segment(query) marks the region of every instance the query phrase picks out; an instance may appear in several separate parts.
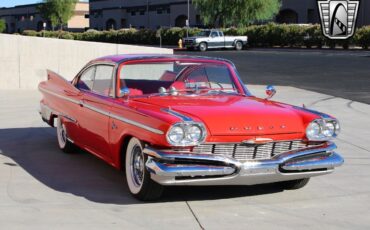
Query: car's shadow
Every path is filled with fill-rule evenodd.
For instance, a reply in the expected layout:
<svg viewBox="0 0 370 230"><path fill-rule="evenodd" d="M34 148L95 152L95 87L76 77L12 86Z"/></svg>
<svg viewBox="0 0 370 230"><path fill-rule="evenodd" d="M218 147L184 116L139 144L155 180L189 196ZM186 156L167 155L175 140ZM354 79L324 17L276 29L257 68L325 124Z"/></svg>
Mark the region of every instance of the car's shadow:
<svg viewBox="0 0 370 230"><path fill-rule="evenodd" d="M83 197L94 202L120 204L134 204L139 202L131 197L124 181L124 177L122 172L114 168L88 153L81 151L75 154L64 154L58 148L54 128L30 128L0 129L0 154L12 159L15 162L5 160L0 167L21 167L36 179L45 185L57 191L68 193ZM282 190L272 185L259 185L261 186L205 187L171 187L166 189L163 197L159 202L168 202L190 200L200 200L223 199L248 196L254 196L269 193L281 192Z"/></svg>

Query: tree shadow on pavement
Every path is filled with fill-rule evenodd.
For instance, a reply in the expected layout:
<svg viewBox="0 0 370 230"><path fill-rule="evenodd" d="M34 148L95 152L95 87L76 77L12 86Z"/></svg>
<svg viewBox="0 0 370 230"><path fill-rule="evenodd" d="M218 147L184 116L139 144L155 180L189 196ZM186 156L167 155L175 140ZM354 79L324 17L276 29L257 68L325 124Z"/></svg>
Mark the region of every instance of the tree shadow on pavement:
<svg viewBox="0 0 370 230"><path fill-rule="evenodd" d="M11 162L5 162L0 167L21 167L33 177L48 187L60 192L68 193L85 198L88 200L99 203L120 204L124 205L142 203L131 197L125 182L123 173L100 160L91 154L81 150L76 154L65 154L60 151L57 144L57 140L54 128L43 128L30 128L0 129L0 154L12 159L15 163ZM166 189L163 198L157 202L169 202L189 200L207 200L224 199L248 196L255 196L265 194L281 192L282 190L272 185L261 185L259 186L251 186L185 187L170 187Z"/></svg>

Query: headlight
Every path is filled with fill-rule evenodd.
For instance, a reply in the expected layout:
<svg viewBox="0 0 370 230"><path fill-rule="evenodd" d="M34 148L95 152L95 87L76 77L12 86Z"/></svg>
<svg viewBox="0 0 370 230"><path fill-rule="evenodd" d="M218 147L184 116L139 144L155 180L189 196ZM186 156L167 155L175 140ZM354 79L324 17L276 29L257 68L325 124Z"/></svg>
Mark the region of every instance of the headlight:
<svg viewBox="0 0 370 230"><path fill-rule="evenodd" d="M173 127L168 134L168 137L170 141L174 143L177 143L182 142L180 141L184 139L184 130L180 127L176 126L178 127Z"/></svg>
<svg viewBox="0 0 370 230"><path fill-rule="evenodd" d="M334 119L318 119L313 121L308 125L308 126L306 130L306 136L308 140L315 141L326 141L338 135L340 131L340 126L338 121Z"/></svg>
<svg viewBox="0 0 370 230"><path fill-rule="evenodd" d="M202 123L190 122L186 122L182 123L177 123L172 126L167 133L167 140L171 145L176 146L192 146L197 145L201 143L205 140L207 135L206 130L203 124Z"/></svg>

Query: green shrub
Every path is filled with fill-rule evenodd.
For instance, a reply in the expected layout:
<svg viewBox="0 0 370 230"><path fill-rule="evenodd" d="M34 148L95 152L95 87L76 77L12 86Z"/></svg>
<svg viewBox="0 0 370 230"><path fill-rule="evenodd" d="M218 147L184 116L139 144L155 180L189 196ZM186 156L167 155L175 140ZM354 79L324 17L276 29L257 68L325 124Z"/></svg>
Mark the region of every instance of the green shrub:
<svg viewBox="0 0 370 230"><path fill-rule="evenodd" d="M338 45L346 49L351 45L358 45L367 50L370 45L370 26L363 27L358 29L354 37L348 40L331 40L323 36L320 25L309 25L305 26L290 24L281 24L269 23L262 25L254 25L238 28L226 28L222 29L225 35L234 36L248 36L248 45L251 47L272 47L276 46L285 47L300 47L304 46L308 48L315 47L321 48L324 45L334 48ZM46 31L38 32L30 30L24 31L22 35L55 38L68 39L124 44L135 44L152 45L159 44L158 34L162 35L162 45L172 45L177 46L179 39L185 38L188 32L190 37L201 31L197 28L188 29L175 27L157 30L141 29L127 29L103 31L91 30L81 33L75 33L64 31Z"/></svg>
<svg viewBox="0 0 370 230"><path fill-rule="evenodd" d="M357 45L362 47L364 49L368 49L370 45L370 26L366 26L357 30L353 38L353 42Z"/></svg>
<svg viewBox="0 0 370 230"><path fill-rule="evenodd" d="M305 32L304 40L304 44L307 48L311 48L314 46L321 48L323 44L323 41L324 37L323 37L320 25L316 24L318 25L313 25L305 29L304 34Z"/></svg>
<svg viewBox="0 0 370 230"><path fill-rule="evenodd" d="M39 32L32 30L24 30L22 34L26 36L33 36L34 37L39 36Z"/></svg>
<svg viewBox="0 0 370 230"><path fill-rule="evenodd" d="M6 29L6 21L4 19L0 19L0 33L4 32Z"/></svg>

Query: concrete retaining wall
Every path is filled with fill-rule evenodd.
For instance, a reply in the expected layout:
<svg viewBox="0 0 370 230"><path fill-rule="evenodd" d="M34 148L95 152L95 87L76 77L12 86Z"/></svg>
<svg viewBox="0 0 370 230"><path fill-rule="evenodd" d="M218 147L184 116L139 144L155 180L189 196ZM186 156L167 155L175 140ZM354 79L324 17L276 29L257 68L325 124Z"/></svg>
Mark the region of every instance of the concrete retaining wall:
<svg viewBox="0 0 370 230"><path fill-rule="evenodd" d="M0 89L36 89L39 82L46 80L46 69L50 69L58 73L70 81L87 62L95 58L107 55L118 54L141 53L153 53L172 54L173 50L149 47L101 43L56 39L46 38L30 37L15 35L0 34Z"/></svg>

